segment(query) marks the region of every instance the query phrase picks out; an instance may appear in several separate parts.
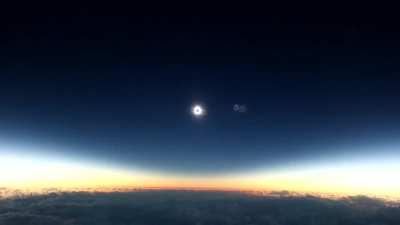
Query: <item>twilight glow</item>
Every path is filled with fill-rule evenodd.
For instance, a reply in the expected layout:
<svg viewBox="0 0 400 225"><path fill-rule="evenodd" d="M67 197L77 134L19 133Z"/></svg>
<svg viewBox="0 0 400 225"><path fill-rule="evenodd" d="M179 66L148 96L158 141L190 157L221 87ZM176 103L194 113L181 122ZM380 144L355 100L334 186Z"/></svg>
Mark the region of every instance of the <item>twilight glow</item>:
<svg viewBox="0 0 400 225"><path fill-rule="evenodd" d="M287 169L272 170L262 169L235 174L218 175L214 176L206 175L189 176L139 171L115 169L98 165L83 164L74 163L49 157L41 158L24 155L13 155L4 153L0 159L0 187L13 188L19 188L25 190L35 191L47 188L76 189L93 188L130 188L134 187L179 188L236 190L259 190L274 191L287 190L292 192L342 195L355 195L359 194L396 199L400 199L400 165L397 160L396 156L388 157L377 157L361 159L354 158L348 159L346 163L342 161L334 161L327 163L315 163L315 165L300 165Z"/></svg>

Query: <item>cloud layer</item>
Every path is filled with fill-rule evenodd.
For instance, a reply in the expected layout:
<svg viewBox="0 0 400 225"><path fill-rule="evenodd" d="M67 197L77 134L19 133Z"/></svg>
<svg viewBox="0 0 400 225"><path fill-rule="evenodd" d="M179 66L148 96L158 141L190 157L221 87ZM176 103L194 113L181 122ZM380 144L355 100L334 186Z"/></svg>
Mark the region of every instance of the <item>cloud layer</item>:
<svg viewBox="0 0 400 225"><path fill-rule="evenodd" d="M318 225L355 225L372 225L376 224L387 225L400 225L400 208L396 206L389 206L381 201L364 197L355 197L338 200L331 200L314 197L296 197L284 195L274 196L251 196L241 193L177 191L140 191L128 193L85 193L81 192L71 193L55 193L44 195L22 197L11 199L4 199L0 201L0 225L7 225L47 225L77 225L94 224L98 225L151 224L172 224L176 225L191 224L219 224L223 225L233 224L307 225L311 224Z"/></svg>

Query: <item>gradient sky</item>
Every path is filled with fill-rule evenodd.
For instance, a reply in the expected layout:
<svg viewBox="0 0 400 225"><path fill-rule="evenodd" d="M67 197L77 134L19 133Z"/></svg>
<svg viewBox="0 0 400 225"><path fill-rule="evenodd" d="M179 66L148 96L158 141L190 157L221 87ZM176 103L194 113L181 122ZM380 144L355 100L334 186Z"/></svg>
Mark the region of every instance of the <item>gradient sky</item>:
<svg viewBox="0 0 400 225"><path fill-rule="evenodd" d="M289 17L284 20L277 16L263 17L199 17L101 16L84 10L73 16L40 16L25 12L24 16L9 16L2 23L0 62L0 150L4 156L27 158L48 163L53 159L100 167L167 175L176 178L220 176L230 177L236 174L267 174L275 171L324 169L342 165L345 171L366 167L374 171L385 170L375 177L396 172L396 160L400 160L400 116L399 37L399 33L382 20L360 21L353 18L331 21L323 21L304 18ZM207 108L207 116L201 119L192 118L189 108L196 103L202 103ZM248 110L244 114L232 110L234 104L245 104ZM385 179L389 183L393 176ZM392 183L392 188L400 186Z"/></svg>

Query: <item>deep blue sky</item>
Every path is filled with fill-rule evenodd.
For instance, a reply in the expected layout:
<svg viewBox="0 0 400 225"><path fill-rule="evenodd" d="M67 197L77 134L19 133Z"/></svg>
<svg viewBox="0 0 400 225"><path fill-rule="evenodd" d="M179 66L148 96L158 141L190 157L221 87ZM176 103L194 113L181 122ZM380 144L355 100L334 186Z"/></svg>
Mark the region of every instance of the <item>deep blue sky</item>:
<svg viewBox="0 0 400 225"><path fill-rule="evenodd" d="M345 156L350 153L369 154L363 147L396 144L400 129L400 116L399 34L391 24L381 20L360 20L355 17L338 20L324 20L291 16L284 19L273 15L268 17L252 16L175 17L128 16L102 16L85 9L74 15L50 16L27 13L22 16L8 16L2 23L0 62L0 134L3 139L28 144L54 146L45 150L68 157L89 159L100 162L111 162L123 167L138 166L149 169L182 173L193 172L221 172L246 169L265 165L273 167L305 160L317 160L324 157ZM188 111L194 102L202 102L207 108L208 114L203 120L195 120ZM236 113L231 109L235 103L247 105L247 113Z"/></svg>

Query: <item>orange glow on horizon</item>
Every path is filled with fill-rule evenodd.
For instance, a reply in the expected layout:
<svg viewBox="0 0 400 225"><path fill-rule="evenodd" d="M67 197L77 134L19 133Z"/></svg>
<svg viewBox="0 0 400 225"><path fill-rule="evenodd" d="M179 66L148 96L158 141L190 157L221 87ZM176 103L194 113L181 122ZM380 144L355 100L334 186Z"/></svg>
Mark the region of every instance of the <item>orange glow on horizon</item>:
<svg viewBox="0 0 400 225"><path fill-rule="evenodd" d="M394 163L383 166L353 166L317 168L305 170L300 170L257 172L232 176L210 176L206 177L196 176L190 176L164 175L139 171L130 171L114 170L63 163L46 163L42 161L21 159L14 157L1 157L0 162L0 187L29 190L33 191L48 188L72 189L87 188L99 189L116 188L140 188L191 189L204 190L208 189L223 190L258 190L279 191L284 190L301 193L319 193L339 195L365 195L389 198L400 199L400 166Z"/></svg>

